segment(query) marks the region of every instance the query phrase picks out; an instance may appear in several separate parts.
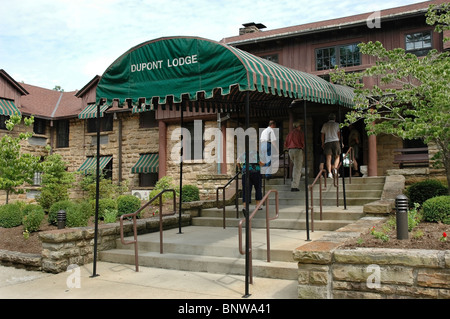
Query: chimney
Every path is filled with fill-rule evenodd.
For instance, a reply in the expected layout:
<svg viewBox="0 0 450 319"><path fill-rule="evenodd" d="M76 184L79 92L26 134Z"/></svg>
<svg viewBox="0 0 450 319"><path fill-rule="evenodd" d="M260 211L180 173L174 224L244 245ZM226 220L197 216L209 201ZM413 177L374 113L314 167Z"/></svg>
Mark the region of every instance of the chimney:
<svg viewBox="0 0 450 319"><path fill-rule="evenodd" d="M252 22L251 23L247 23L243 24L243 28L240 28L239 31L239 35L242 35L247 33L251 33L263 31L261 29L267 28L266 27L266 26L260 23L256 23Z"/></svg>

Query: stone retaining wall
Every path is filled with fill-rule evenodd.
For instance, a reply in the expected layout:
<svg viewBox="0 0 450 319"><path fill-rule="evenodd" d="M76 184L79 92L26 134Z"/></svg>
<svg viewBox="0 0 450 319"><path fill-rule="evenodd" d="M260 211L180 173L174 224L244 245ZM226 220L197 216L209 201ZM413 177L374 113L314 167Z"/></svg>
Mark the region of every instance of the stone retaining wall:
<svg viewBox="0 0 450 319"><path fill-rule="evenodd" d="M387 299L410 298L450 299L450 251L412 249L407 250L399 249L361 248L353 249L343 249L339 247L349 238L357 238L363 231L367 231L373 225L383 221L383 218L364 218L353 224L342 228L337 231L318 240L297 248L294 252L294 258L298 263L298 298L303 299Z"/></svg>
<svg viewBox="0 0 450 319"><path fill-rule="evenodd" d="M68 266L72 264L82 265L93 262L94 252L94 241L95 231L94 227L81 227L79 228L68 228L43 232L39 234L43 248L41 255L37 254L29 254L0 250L0 264L17 267L53 273L65 272ZM116 240L120 238L120 223L100 224L98 228L97 245L97 251L112 249L116 247ZM137 220L137 226L138 234L142 234L159 231L159 216L147 219L141 219ZM179 215L167 216L163 218L163 229L169 229L178 227ZM124 236L133 236L133 223L130 221L124 221ZM186 226L190 224L191 215L186 214L182 214L182 226Z"/></svg>

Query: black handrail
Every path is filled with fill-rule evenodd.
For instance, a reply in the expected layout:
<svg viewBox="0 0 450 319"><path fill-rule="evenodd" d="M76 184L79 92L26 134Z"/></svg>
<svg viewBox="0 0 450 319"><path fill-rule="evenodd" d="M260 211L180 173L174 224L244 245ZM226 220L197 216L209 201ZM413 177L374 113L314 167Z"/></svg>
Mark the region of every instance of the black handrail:
<svg viewBox="0 0 450 319"><path fill-rule="evenodd" d="M162 206L162 197L163 193L168 192L173 192L173 206L174 212L170 214L164 214L167 216L174 215L176 212L176 194L175 190L171 189L165 189L159 193L148 202L135 212L134 213L126 214L120 216L120 235L122 244L126 245L130 244L134 244L135 252L135 262L136 272L139 272L138 259L137 231L137 225L136 220L139 213L157 199L160 198L159 205L159 215L160 237L160 253L163 254L163 234L162 219L163 215ZM130 241L125 241L123 231L123 218L133 217L133 226L134 240Z"/></svg>
<svg viewBox="0 0 450 319"><path fill-rule="evenodd" d="M345 159L349 154L350 152L350 157L351 159L349 167L349 182L351 185L352 169L352 165L354 161L354 154L353 149L354 148L350 147L349 148L345 154L342 158ZM336 173L333 177L333 184L336 188L336 206L339 207L339 177ZM340 167L343 166L343 161L344 160L340 161L338 167L336 168L336 172L339 172ZM344 169L342 173L345 173Z"/></svg>
<svg viewBox="0 0 450 319"><path fill-rule="evenodd" d="M279 215L279 199L277 190L269 190L262 199L256 206L252 213L250 214L249 219L249 225L246 227L249 227L249 253L250 275L250 283L253 283L252 274L252 255L251 232L251 222L256 213L262 207L264 203L266 207L266 227L267 249L267 262L270 262L270 220L278 219ZM271 193L275 193L275 217L269 218L269 196ZM241 255L245 254L242 245L242 228L243 224L246 220L246 218L240 219L238 230L239 228L239 250Z"/></svg>
<svg viewBox="0 0 450 319"><path fill-rule="evenodd" d="M226 189L235 179L236 181L236 194L235 198L236 214L236 218L240 217L239 216L238 207L238 202L239 182L239 175L242 172L238 171L224 186L220 186L216 188L216 207L219 208L219 189L223 190L222 194L223 196L222 202L223 214L223 227L225 230L226 226L225 199L225 195Z"/></svg>

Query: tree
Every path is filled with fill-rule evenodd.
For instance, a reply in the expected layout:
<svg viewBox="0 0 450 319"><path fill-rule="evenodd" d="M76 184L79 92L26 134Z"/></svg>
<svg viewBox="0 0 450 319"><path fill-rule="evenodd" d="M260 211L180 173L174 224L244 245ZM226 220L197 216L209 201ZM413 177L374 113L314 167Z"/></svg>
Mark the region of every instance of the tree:
<svg viewBox="0 0 450 319"><path fill-rule="evenodd" d="M17 137L13 137L9 134L5 134L0 141L0 190L6 191L6 203L9 203L9 195L12 193L24 193L23 189L19 188L25 183L31 184L33 180L35 172L39 170L39 164L40 158L31 154L21 153L20 148L21 150L20 142L31 137L33 133L19 133ZM21 121L21 116L13 115L6 122L7 130L11 132ZM26 126L31 126L34 121L34 117L29 118L25 118L24 122Z"/></svg>
<svg viewBox="0 0 450 319"><path fill-rule="evenodd" d="M439 151L433 158L437 164L443 164L447 178L447 183L450 184L450 58L449 52L439 52L433 49L425 57L418 57L400 48L387 51L379 41L359 44L360 51L364 54L376 57L376 64L362 72L346 74L342 69L337 68L331 77L331 81L355 87L355 107L346 116L345 124L349 124L363 118L369 135L382 133L395 135L403 139L423 139L426 144L433 143L437 146ZM445 4L438 7L430 6L427 15L427 23L435 25L437 33L449 29L450 15L450 4ZM377 77L382 85L366 88L361 80L365 77Z"/></svg>
<svg viewBox="0 0 450 319"><path fill-rule="evenodd" d="M58 154L52 154L47 156L41 165L42 169L42 184L41 193L36 198L36 200L47 213L52 205L57 202L70 199L69 198L68 190L75 181L74 174L67 171L67 164L62 160L62 156Z"/></svg>

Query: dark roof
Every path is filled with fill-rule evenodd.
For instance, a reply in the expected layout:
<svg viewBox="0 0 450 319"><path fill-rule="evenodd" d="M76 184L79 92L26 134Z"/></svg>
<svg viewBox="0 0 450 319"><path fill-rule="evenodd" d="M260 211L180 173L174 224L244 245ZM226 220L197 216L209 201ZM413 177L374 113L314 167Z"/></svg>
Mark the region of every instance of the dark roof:
<svg viewBox="0 0 450 319"><path fill-rule="evenodd" d="M59 119L64 118L77 117L82 110L81 99L77 98L76 95L77 91L65 92L57 91L43 88L27 84L21 84L29 93L29 94L21 98L21 112L25 115L34 115L35 117L47 119Z"/></svg>
<svg viewBox="0 0 450 319"><path fill-rule="evenodd" d="M243 35L224 38L219 42L235 45L250 43L267 41L276 39L292 37L310 33L315 33L359 25L364 25L367 23L367 19L374 13L372 12L328 20L293 26L265 31L243 34ZM448 0L432 0L404 6L383 10L380 11L381 22L393 19L397 19L406 16L423 15L431 4L439 5L448 2Z"/></svg>

